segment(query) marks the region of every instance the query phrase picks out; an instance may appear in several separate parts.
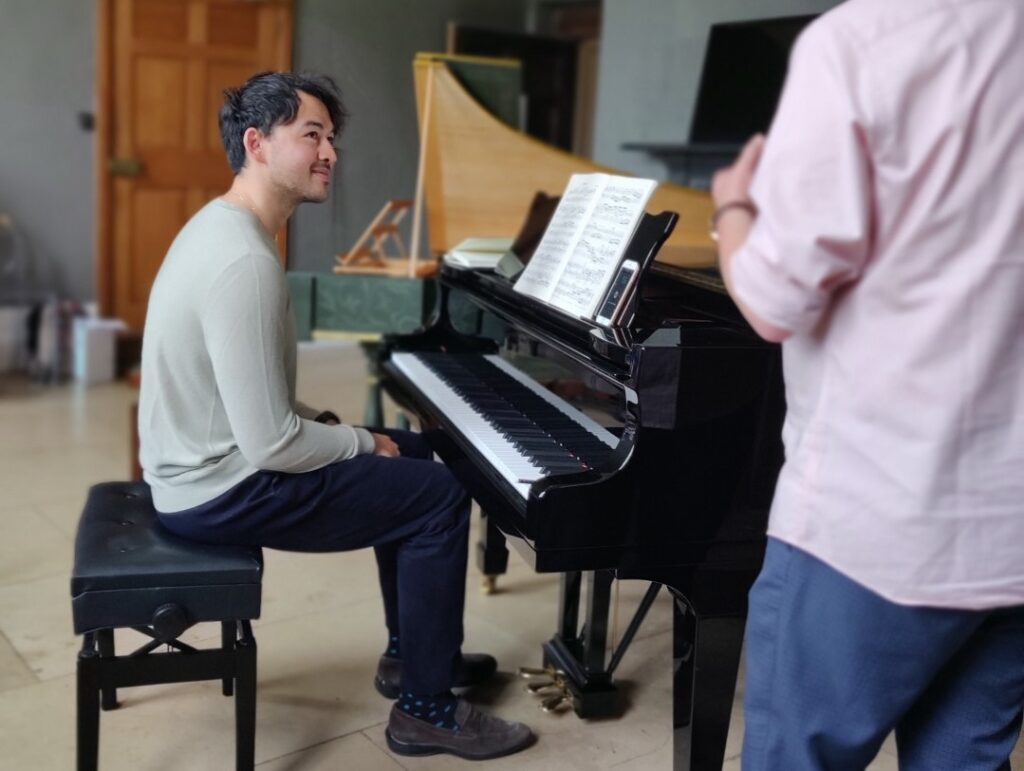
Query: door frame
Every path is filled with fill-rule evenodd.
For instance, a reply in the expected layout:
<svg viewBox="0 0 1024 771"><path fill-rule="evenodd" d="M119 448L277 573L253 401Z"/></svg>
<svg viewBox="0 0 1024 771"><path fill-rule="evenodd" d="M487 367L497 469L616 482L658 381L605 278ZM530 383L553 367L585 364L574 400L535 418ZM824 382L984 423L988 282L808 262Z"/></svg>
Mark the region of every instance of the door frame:
<svg viewBox="0 0 1024 771"><path fill-rule="evenodd" d="M96 83L97 95L95 129L96 214L95 260L96 272L96 294L100 315L109 317L113 307L113 278L112 229L112 180L107 167L111 154L113 122L113 91L112 46L113 0L99 0L97 9L96 30L97 49L96 54Z"/></svg>

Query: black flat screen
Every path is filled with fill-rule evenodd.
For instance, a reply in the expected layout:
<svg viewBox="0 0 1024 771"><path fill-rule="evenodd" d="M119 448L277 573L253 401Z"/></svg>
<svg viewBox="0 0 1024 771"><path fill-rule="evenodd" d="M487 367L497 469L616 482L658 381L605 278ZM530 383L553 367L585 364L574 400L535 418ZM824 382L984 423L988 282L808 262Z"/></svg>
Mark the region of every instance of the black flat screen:
<svg viewBox="0 0 1024 771"><path fill-rule="evenodd" d="M711 27L695 109L690 143L742 143L755 133L767 131L772 120L786 75L790 51L797 36L816 15L805 15L741 22L716 24Z"/></svg>

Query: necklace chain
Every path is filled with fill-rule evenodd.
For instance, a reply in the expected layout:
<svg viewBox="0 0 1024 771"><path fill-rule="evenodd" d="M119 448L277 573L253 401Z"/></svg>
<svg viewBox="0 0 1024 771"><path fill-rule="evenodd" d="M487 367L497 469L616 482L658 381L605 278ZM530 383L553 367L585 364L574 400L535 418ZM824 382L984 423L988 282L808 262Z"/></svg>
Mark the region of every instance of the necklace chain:
<svg viewBox="0 0 1024 771"><path fill-rule="evenodd" d="M242 206L250 211L256 218L264 230L268 230L256 209L256 207L251 198L246 194L240 190L232 190L231 193L237 197Z"/></svg>
<svg viewBox="0 0 1024 771"><path fill-rule="evenodd" d="M232 193L238 198L240 203L257 217L259 216L256 211L256 207L250 198L245 193L240 190L236 190Z"/></svg>

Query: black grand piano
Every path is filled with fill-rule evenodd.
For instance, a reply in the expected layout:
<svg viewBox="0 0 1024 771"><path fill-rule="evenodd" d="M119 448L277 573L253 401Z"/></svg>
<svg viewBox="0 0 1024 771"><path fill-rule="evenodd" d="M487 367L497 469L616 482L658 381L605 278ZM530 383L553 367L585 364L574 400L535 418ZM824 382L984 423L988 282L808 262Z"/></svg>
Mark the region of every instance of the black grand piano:
<svg viewBox="0 0 1024 771"><path fill-rule="evenodd" d="M716 274L666 266L652 259L676 223L675 214L645 215L625 255L643 267L627 325L609 329L572 318L512 290L512 282L497 273L441 268L439 302L430 323L419 333L387 337L382 348L382 385L397 403L418 417L437 454L448 464L486 514L486 536L477 554L485 573L502 572L506 541L538 571L562 573L559 613L552 638L542 646L544 664L565 689L566 699L580 717L606 717L620 710L613 673L661 587L674 596L674 753L676 769L721 769L736 679L749 588L760 567L765 546L767 514L782 456L780 433L784 410L779 347L762 342L744 322ZM615 578L652 582L617 650L606 660L607 624L611 585ZM483 313L483 327L461 329L452 307L469 302ZM588 584L584 623L580 623L582 584Z"/></svg>

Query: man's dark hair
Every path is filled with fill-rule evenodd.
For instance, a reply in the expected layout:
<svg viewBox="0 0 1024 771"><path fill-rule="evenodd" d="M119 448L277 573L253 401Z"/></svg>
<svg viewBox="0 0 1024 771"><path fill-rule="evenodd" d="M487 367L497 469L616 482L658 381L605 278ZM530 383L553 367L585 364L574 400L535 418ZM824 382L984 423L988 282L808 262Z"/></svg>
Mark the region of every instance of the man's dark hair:
<svg viewBox="0 0 1024 771"><path fill-rule="evenodd" d="M252 126L268 136L275 126L289 123L295 119L299 108L299 91L304 92L320 101L325 105L332 121L335 135L340 135L348 116L335 83L329 76L310 73L264 72L253 76L238 88L224 90L225 101L218 114L221 136L232 172L238 174L245 165L246 157L242 135Z"/></svg>

